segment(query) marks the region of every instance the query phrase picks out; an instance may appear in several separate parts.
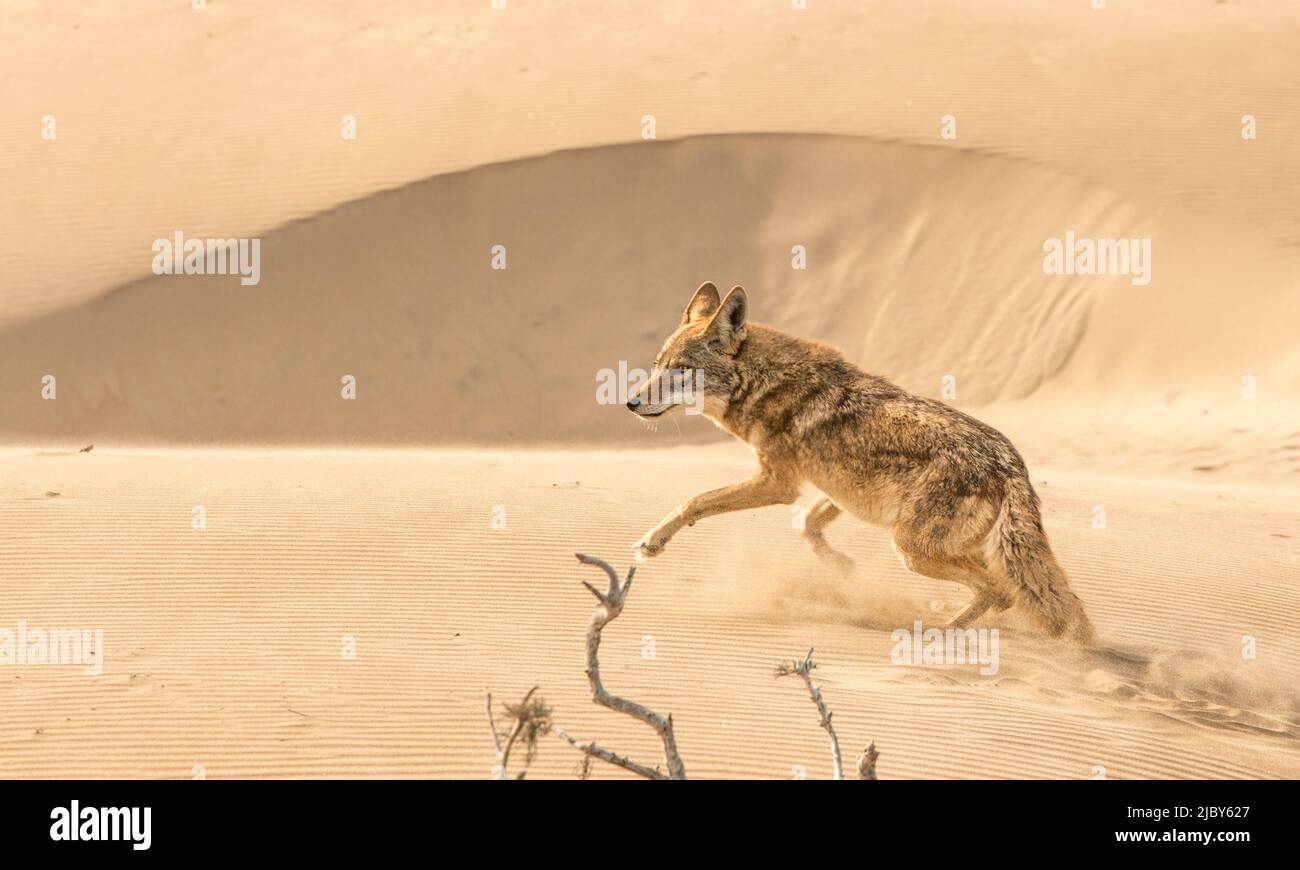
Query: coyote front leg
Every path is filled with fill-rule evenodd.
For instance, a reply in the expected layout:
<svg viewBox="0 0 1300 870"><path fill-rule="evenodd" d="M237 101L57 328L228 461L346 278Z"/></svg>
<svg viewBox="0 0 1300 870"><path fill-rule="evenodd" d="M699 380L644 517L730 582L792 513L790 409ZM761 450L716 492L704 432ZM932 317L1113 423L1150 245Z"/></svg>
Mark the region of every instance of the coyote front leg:
<svg viewBox="0 0 1300 870"><path fill-rule="evenodd" d="M798 486L766 474L761 473L746 481L702 493L689 499L667 516L654 528L645 534L633 547L639 556L653 556L658 554L672 537L683 527L691 525L703 518L719 514L783 503L793 503L798 495Z"/></svg>

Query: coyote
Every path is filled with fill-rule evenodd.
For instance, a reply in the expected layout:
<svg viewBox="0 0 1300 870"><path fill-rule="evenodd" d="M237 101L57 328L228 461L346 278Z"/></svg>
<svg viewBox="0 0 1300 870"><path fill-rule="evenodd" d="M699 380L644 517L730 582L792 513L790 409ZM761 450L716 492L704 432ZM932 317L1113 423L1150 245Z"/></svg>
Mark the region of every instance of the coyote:
<svg viewBox="0 0 1300 870"><path fill-rule="evenodd" d="M1093 632L1081 600L1071 591L1065 574L1052 553L1040 519L1039 503L1021 456L1003 434L945 404L911 394L854 366L830 346L789 336L767 326L747 321L747 293L737 285L722 299L712 282L696 289L676 329L661 347L649 379L631 394L626 408L642 418L654 418L683 403L688 390L703 389L703 415L754 450L759 471L746 481L699 494L683 503L640 539L635 548L639 558L658 555L680 529L712 515L796 501L801 484L808 481L824 494L808 508L802 533L818 557L842 574L851 571L852 560L830 547L823 530L844 511L891 530L894 550L907 569L927 577L963 583L975 596L948 624L963 629L991 608L1001 611L1019 603L1051 634L1090 644Z"/></svg>

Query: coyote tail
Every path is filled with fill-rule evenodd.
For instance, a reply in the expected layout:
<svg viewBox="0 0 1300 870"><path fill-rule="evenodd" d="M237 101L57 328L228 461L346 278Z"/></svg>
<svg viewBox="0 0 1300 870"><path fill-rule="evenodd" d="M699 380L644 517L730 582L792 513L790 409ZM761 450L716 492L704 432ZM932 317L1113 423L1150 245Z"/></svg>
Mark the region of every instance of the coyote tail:
<svg viewBox="0 0 1300 870"><path fill-rule="evenodd" d="M1067 635L1071 640L1089 645L1093 639L1093 630L1081 600L1070 590L1067 577L1051 550L1041 522L1038 498L1027 478L1012 478L993 529L991 544L1019 603L1033 614L1052 637Z"/></svg>

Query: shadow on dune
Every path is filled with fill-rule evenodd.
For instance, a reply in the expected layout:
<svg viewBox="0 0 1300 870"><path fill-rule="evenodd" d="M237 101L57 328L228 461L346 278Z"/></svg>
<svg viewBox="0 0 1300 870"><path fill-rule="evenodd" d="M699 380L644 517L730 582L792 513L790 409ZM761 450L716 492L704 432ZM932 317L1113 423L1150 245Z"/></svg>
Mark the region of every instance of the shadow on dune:
<svg viewBox="0 0 1300 870"><path fill-rule="evenodd" d="M963 380L963 399L983 401L1026 394L1063 365L1083 332L1087 305L1080 281L1063 279L1044 287L1038 248L1079 210L1106 212L1109 199L1039 167L967 152L825 136L737 135L583 149L440 176L361 199L263 234L260 284L246 287L230 276L149 276L85 304L7 328L0 336L0 437L16 441L429 444L668 443L595 399L598 370L648 364L694 287L703 279L750 289L754 319L839 345L852 359L930 395L949 371L979 372ZM701 442L721 437L702 420L683 421L678 441ZM58 402L42 401L37 387L46 373L58 377ZM343 375L357 377L356 401L339 397ZM141 272L150 269L152 239L139 240ZM792 269L795 245L805 249L808 269ZM495 245L505 246L505 269L491 268Z"/></svg>

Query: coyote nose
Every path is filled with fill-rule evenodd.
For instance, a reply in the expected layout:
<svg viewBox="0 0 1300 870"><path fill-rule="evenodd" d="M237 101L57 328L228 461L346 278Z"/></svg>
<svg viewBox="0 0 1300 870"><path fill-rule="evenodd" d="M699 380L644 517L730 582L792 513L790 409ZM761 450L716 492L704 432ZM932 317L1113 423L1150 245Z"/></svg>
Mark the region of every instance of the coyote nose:
<svg viewBox="0 0 1300 870"><path fill-rule="evenodd" d="M635 411L641 403L640 398L633 396L627 401L626 406L630 411Z"/></svg>

